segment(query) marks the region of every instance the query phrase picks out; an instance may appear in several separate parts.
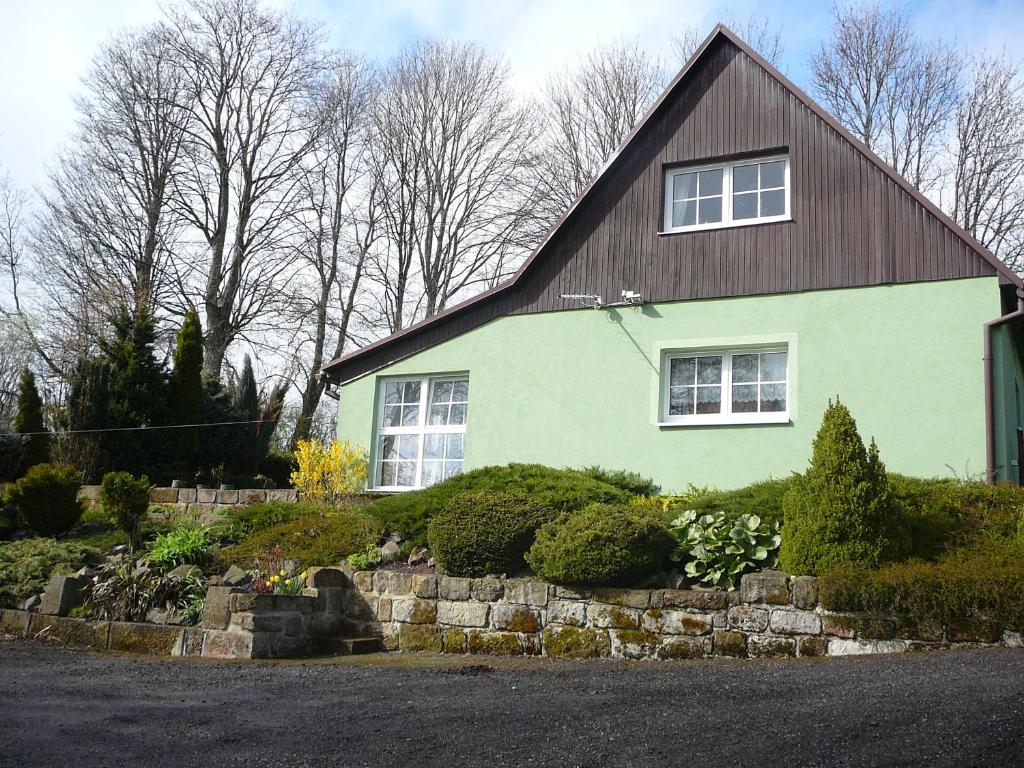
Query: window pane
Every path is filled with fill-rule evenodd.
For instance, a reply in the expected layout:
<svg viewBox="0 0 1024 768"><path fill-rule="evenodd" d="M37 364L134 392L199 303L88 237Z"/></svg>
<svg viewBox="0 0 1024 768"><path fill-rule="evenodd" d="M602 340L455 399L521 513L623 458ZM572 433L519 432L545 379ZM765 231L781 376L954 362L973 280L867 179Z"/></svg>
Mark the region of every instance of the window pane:
<svg viewBox="0 0 1024 768"><path fill-rule="evenodd" d="M399 382L387 382L385 385L385 403L397 403L401 402L402 384Z"/></svg>
<svg viewBox="0 0 1024 768"><path fill-rule="evenodd" d="M385 405L382 420L382 426L387 427L396 426L400 426L401 422L401 406L393 405Z"/></svg>
<svg viewBox="0 0 1024 768"><path fill-rule="evenodd" d="M760 188L767 189L784 186L784 175L785 161L779 160L760 164L761 174L761 179Z"/></svg>
<svg viewBox="0 0 1024 768"><path fill-rule="evenodd" d="M758 164L750 165L738 166L733 169L733 192L740 192L756 190L758 187Z"/></svg>
<svg viewBox="0 0 1024 768"><path fill-rule="evenodd" d="M765 412L784 412L786 409L786 384L762 384L761 389L760 411Z"/></svg>
<svg viewBox="0 0 1024 768"><path fill-rule="evenodd" d="M445 438L444 434L427 434L424 440L424 460L438 460L444 458Z"/></svg>
<svg viewBox="0 0 1024 768"><path fill-rule="evenodd" d="M449 381L443 381L434 383L431 401L433 403L446 403L452 401L453 382Z"/></svg>
<svg viewBox="0 0 1024 768"><path fill-rule="evenodd" d="M758 218L758 197L757 193L747 193L743 194L734 195L733 200L733 218L738 220Z"/></svg>
<svg viewBox="0 0 1024 768"><path fill-rule="evenodd" d="M697 388L696 409L696 414L706 414L719 413L721 410L721 386L701 386Z"/></svg>
<svg viewBox="0 0 1024 768"><path fill-rule="evenodd" d="M456 459L460 460L464 458L464 434L449 434L447 438L446 458L451 459Z"/></svg>
<svg viewBox="0 0 1024 768"><path fill-rule="evenodd" d="M402 413L401 426L414 427L418 425L419 421L419 406L418 405L408 405L402 406Z"/></svg>
<svg viewBox="0 0 1024 768"><path fill-rule="evenodd" d="M419 435L399 435L398 438L398 457L402 459L417 461L419 457Z"/></svg>
<svg viewBox="0 0 1024 768"><path fill-rule="evenodd" d="M732 357L733 370L732 368L732 379L734 383L746 383L758 381L758 354L737 354Z"/></svg>
<svg viewBox="0 0 1024 768"><path fill-rule="evenodd" d="M782 382L786 381L786 352L777 352L775 353L766 353L761 355L761 381L767 381Z"/></svg>
<svg viewBox="0 0 1024 768"><path fill-rule="evenodd" d="M673 203L672 223L672 227L690 226L696 223L696 213L697 205L695 200Z"/></svg>
<svg viewBox="0 0 1024 768"><path fill-rule="evenodd" d="M462 425L466 424L467 404L456 404L451 406L448 422L449 425Z"/></svg>
<svg viewBox="0 0 1024 768"><path fill-rule="evenodd" d="M396 464L393 462L382 462L380 472L380 486L394 486L396 481Z"/></svg>
<svg viewBox="0 0 1024 768"><path fill-rule="evenodd" d="M381 459L392 459L397 458L397 436L386 436L381 439L380 444L380 453Z"/></svg>
<svg viewBox="0 0 1024 768"><path fill-rule="evenodd" d="M785 194L784 190L774 190L776 191L762 192L760 196L761 200L761 217L783 215L785 212Z"/></svg>
<svg viewBox="0 0 1024 768"><path fill-rule="evenodd" d="M685 385L694 383L696 374L696 358L675 358L670 361L670 385Z"/></svg>
<svg viewBox="0 0 1024 768"><path fill-rule="evenodd" d="M721 222L722 218L722 197L714 197L712 198L702 198L699 202L699 223L704 224Z"/></svg>
<svg viewBox="0 0 1024 768"><path fill-rule="evenodd" d="M732 389L732 408L733 412L738 413L757 412L758 408L758 386L755 384L746 384L742 385L734 385Z"/></svg>
<svg viewBox="0 0 1024 768"><path fill-rule="evenodd" d="M420 399L420 389L421 385L419 381L412 382L404 382L403 391L403 401L406 403L418 403Z"/></svg>
<svg viewBox="0 0 1024 768"><path fill-rule="evenodd" d="M447 423L449 414L449 407L446 403L439 405L432 405L430 408L428 424L432 425L444 425Z"/></svg>
<svg viewBox="0 0 1024 768"><path fill-rule="evenodd" d="M669 415L691 415L694 411L694 387L672 387L670 390Z"/></svg>
<svg viewBox="0 0 1024 768"><path fill-rule="evenodd" d="M445 462L444 467L444 479L448 479L454 476L462 473L463 466L463 462L459 461L453 462Z"/></svg>
<svg viewBox="0 0 1024 768"><path fill-rule="evenodd" d="M397 465L397 481L395 484L402 487L415 487L417 462L412 462L399 462Z"/></svg>
<svg viewBox="0 0 1024 768"><path fill-rule="evenodd" d="M439 461L425 461L423 465L423 471L422 482L425 487L441 481L443 477L443 462Z"/></svg>
<svg viewBox="0 0 1024 768"><path fill-rule="evenodd" d="M697 358L697 384L719 384L721 381L722 359L719 355L706 357Z"/></svg>
<svg viewBox="0 0 1024 768"><path fill-rule="evenodd" d="M469 384L468 380L460 380L454 382L453 389L453 401L458 402L468 402L468 396Z"/></svg>
<svg viewBox="0 0 1024 768"><path fill-rule="evenodd" d="M699 195L703 197L722 194L723 175L724 171L720 168L706 171L699 172Z"/></svg>
<svg viewBox="0 0 1024 768"><path fill-rule="evenodd" d="M695 173L682 173L673 176L673 200L677 201L689 198L694 198L697 194L697 177Z"/></svg>

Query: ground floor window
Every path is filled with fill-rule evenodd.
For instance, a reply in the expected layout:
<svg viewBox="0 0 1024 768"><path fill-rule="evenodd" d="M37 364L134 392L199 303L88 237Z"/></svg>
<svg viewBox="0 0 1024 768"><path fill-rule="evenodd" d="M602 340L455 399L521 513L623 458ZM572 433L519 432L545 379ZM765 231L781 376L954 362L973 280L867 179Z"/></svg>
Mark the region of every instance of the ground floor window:
<svg viewBox="0 0 1024 768"><path fill-rule="evenodd" d="M666 354L662 371L663 385L663 422L671 424L767 423L787 421L789 410L789 354L785 347L688 352L682 351Z"/></svg>
<svg viewBox="0 0 1024 768"><path fill-rule="evenodd" d="M400 490L425 487L460 473L463 467L469 396L469 378L463 375L382 380L379 385L379 415L376 439L374 476L375 486L381 489Z"/></svg>

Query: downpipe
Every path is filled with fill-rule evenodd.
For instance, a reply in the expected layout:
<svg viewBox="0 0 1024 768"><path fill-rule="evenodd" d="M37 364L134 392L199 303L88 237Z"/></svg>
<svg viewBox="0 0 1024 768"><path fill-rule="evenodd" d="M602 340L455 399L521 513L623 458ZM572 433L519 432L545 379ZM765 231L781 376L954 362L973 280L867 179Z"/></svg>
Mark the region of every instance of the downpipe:
<svg viewBox="0 0 1024 768"><path fill-rule="evenodd" d="M994 383L994 366L992 350L994 329L999 326L1017 319L1024 318L1024 298L1018 296L1016 310L984 324L984 350L983 355L984 379L986 446L986 482L991 485L995 485L997 473L996 460L995 435Z"/></svg>

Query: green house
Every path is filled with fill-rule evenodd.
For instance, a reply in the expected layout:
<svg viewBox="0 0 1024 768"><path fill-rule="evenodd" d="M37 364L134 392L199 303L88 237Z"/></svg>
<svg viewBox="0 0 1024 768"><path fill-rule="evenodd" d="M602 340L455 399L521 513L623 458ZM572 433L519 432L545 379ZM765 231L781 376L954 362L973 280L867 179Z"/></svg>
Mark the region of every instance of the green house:
<svg viewBox="0 0 1024 768"><path fill-rule="evenodd" d="M957 475L1016 481L1022 404L1022 280L852 136L799 89L725 27L713 31L614 156L508 282L328 364L323 372L339 399L338 437L369 447L372 487L395 491L421 487L466 469L515 461L635 470L673 491L690 483L728 488L804 469L824 407L837 395L852 409L864 434L874 436L890 470L920 476Z"/></svg>

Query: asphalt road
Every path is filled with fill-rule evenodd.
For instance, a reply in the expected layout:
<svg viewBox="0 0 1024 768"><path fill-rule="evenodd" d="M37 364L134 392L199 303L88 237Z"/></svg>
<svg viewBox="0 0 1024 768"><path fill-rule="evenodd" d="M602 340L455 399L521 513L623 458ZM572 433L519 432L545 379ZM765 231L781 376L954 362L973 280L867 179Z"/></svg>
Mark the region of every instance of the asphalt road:
<svg viewBox="0 0 1024 768"><path fill-rule="evenodd" d="M736 766L1024 766L1024 652L995 649L823 660L663 662L571 662L380 656L328 661L246 663L105 656L26 641L0 642L0 765L5 766L479 766Z"/></svg>

